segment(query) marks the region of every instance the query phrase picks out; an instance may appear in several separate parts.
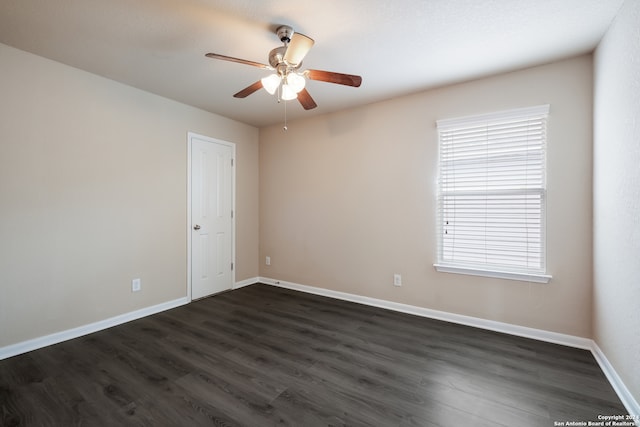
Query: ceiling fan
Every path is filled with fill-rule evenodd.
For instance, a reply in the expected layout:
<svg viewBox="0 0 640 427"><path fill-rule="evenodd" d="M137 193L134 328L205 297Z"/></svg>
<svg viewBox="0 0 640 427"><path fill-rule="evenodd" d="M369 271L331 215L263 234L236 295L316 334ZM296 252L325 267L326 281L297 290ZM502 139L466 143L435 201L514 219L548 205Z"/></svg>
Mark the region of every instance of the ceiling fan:
<svg viewBox="0 0 640 427"><path fill-rule="evenodd" d="M306 79L357 87L361 85L362 80L361 76L325 71L308 69L303 71L299 71L302 61L313 45L314 40L300 33L295 33L291 26L284 25L277 28L276 33L283 45L272 50L269 54L269 65L261 63L232 57L214 53L206 53L206 57L244 64L260 68L274 71L274 73L256 82L233 95L237 98L244 98L263 88L270 94L278 93L278 99L289 100L297 99L306 111L318 106L305 88Z"/></svg>

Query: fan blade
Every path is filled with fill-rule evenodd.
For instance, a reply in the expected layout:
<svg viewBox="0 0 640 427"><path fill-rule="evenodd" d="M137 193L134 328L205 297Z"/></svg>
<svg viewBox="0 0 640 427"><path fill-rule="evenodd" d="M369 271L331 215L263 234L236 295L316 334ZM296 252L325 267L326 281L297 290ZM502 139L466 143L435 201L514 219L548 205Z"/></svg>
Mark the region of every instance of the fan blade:
<svg viewBox="0 0 640 427"><path fill-rule="evenodd" d="M303 88L298 94L297 97L298 100L305 110L309 110L314 108L318 106L317 105L307 90Z"/></svg>
<svg viewBox="0 0 640 427"><path fill-rule="evenodd" d="M302 61L313 45L314 44L314 40L302 34L298 33L294 33L288 45L287 49L283 58L285 62L293 66L298 66Z"/></svg>
<svg viewBox="0 0 640 427"><path fill-rule="evenodd" d="M235 94L233 96L237 98L244 98L252 94L263 87L261 80L258 80L258 81L249 86Z"/></svg>
<svg viewBox="0 0 640 427"><path fill-rule="evenodd" d="M360 87L362 80L361 76L339 73L326 71L316 70L306 70L304 73L309 79L319 81L327 82L356 87Z"/></svg>
<svg viewBox="0 0 640 427"><path fill-rule="evenodd" d="M232 57L227 56L213 53L207 53L205 56L209 58L223 60L252 66L264 69L273 69L272 67L266 64L250 61Z"/></svg>

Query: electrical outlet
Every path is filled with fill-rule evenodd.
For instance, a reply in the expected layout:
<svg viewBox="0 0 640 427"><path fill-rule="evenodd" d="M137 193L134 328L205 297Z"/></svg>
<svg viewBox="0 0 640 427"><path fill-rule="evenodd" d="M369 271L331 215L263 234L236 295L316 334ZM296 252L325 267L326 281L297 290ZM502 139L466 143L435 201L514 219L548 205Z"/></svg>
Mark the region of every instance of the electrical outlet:
<svg viewBox="0 0 640 427"><path fill-rule="evenodd" d="M393 279L393 285L396 286L402 286L402 281L401 274L394 274Z"/></svg>
<svg viewBox="0 0 640 427"><path fill-rule="evenodd" d="M271 266L271 261L270 256L266 256L265 263L265 264L269 266L270 264Z"/></svg>
<svg viewBox="0 0 640 427"><path fill-rule="evenodd" d="M141 290L141 279L139 278L135 278L137 279L133 279L131 283L132 291L133 292L137 292Z"/></svg>

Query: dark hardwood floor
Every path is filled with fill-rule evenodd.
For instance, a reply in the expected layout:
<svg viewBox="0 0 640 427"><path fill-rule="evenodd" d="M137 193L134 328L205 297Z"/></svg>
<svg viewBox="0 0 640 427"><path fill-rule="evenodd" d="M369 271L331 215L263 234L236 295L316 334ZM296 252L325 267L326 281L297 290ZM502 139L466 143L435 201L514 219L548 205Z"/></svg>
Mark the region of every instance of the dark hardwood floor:
<svg viewBox="0 0 640 427"><path fill-rule="evenodd" d="M80 338L0 361L0 425L5 426L197 426L201 425L238 426L553 426L555 421L598 421L598 416L627 413L590 352L263 285L252 285Z"/></svg>

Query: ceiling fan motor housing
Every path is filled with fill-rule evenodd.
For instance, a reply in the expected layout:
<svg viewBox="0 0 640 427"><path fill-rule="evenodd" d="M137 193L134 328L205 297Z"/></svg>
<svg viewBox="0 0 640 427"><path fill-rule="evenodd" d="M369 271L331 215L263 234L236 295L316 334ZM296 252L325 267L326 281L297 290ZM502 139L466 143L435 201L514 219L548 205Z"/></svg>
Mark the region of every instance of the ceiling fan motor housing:
<svg viewBox="0 0 640 427"><path fill-rule="evenodd" d="M286 50L286 46L283 46L272 49L269 54L269 64L275 69L277 69L280 64L284 64L284 57Z"/></svg>
<svg viewBox="0 0 640 427"><path fill-rule="evenodd" d="M295 64L295 65L287 63L284 59L285 54L287 50L287 46L283 46L272 49L269 54L269 63L280 75L284 75L288 73L288 71L293 71L299 69L303 63Z"/></svg>

